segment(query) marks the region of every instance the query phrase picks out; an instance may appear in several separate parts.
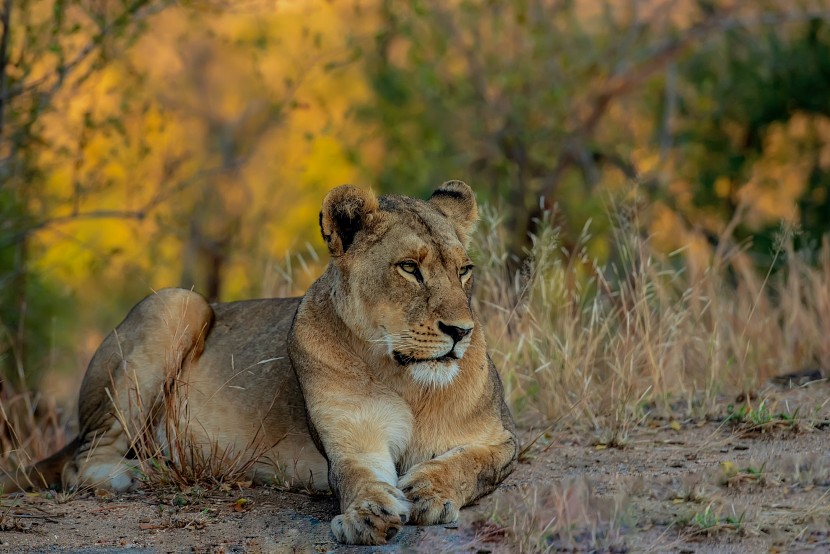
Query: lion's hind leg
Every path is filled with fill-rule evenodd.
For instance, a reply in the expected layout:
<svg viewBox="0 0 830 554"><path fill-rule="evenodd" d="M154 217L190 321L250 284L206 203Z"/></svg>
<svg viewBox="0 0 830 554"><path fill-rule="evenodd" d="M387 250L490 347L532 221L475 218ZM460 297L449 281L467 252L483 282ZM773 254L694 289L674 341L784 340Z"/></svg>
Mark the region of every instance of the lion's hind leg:
<svg viewBox="0 0 830 554"><path fill-rule="evenodd" d="M171 387L186 360L198 358L204 347L204 342L213 320L213 311L203 297L186 289L162 289L141 301L103 342L91 360L81 387L79 402L80 445L73 464L68 465L64 480L68 486L86 485L124 491L135 486L133 457L142 440L153 436L154 428L163 415L165 387Z"/></svg>

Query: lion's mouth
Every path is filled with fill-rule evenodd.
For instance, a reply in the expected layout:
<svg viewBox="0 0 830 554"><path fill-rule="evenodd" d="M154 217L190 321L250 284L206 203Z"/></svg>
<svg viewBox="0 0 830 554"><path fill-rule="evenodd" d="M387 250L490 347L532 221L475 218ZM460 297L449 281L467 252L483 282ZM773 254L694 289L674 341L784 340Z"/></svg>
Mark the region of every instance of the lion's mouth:
<svg viewBox="0 0 830 554"><path fill-rule="evenodd" d="M398 351L393 351L393 358L400 366L405 366L418 363L433 362L437 362L441 363L460 359L459 358L452 349L447 353L437 357L429 358L418 358L414 356L404 354Z"/></svg>

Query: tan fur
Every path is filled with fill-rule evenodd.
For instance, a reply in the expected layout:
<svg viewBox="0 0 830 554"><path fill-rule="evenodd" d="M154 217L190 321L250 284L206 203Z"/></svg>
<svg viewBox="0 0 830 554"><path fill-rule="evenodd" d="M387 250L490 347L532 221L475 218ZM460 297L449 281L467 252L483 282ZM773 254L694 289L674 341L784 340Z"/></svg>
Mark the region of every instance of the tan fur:
<svg viewBox="0 0 830 554"><path fill-rule="evenodd" d="M335 188L324 200L319 224L332 258L326 270L302 299L263 300L210 305L194 292L168 288L143 300L102 344L89 366L81 391L77 447L61 454L63 479L67 486L92 485L123 489L135 485L134 455L148 435L155 437L167 455L182 441L210 455L217 447L257 459L250 472L259 479L277 478L318 489L330 486L339 499L342 513L331 522L337 540L358 544L385 544L408 521L427 524L454 522L461 507L494 489L514 468L518 443L499 377L488 356L481 326L470 305L474 280L465 248L478 214L471 189L459 180L438 187L429 202L398 196L375 197L371 192L349 186Z"/></svg>
<svg viewBox="0 0 830 554"><path fill-rule="evenodd" d="M298 311L289 341L289 351L305 396L312 434L329 461L329 481L340 500L342 514L332 521L332 531L341 542L383 545L407 519L420 525L455 521L462 506L489 492L512 470L518 450L512 419L504 403L501 382L488 357L483 333L471 306L473 279L461 273L470 264L465 248L477 216L473 193L466 184L452 180L437 189L428 203L403 197L382 197L379 202L369 192L345 186L330 193L337 203L325 201L320 223L333 257L324 275L308 290ZM441 325L473 330L456 343L441 329ZM461 359L433 360L452 351ZM339 202L349 207L348 218L336 207ZM398 470L394 475L375 469L379 466ZM408 514L401 505L401 492L409 503ZM415 274L400 263L414 262Z"/></svg>

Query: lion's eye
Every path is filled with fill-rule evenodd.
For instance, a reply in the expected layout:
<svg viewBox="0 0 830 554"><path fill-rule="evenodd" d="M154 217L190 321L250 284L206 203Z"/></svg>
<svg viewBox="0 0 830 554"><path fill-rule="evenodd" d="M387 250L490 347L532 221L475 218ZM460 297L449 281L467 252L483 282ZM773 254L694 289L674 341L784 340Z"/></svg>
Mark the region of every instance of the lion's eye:
<svg viewBox="0 0 830 554"><path fill-rule="evenodd" d="M423 277L421 273L418 265L416 261L410 260L405 260L397 264L398 268L405 273L413 276L418 283L423 283Z"/></svg>
<svg viewBox="0 0 830 554"><path fill-rule="evenodd" d="M397 265L407 273L414 274L418 271L418 266L416 262L412 261L403 261Z"/></svg>
<svg viewBox="0 0 830 554"><path fill-rule="evenodd" d="M466 265L468 266L463 266L459 271L459 277L464 278L470 275L471 274L474 267L473 265Z"/></svg>

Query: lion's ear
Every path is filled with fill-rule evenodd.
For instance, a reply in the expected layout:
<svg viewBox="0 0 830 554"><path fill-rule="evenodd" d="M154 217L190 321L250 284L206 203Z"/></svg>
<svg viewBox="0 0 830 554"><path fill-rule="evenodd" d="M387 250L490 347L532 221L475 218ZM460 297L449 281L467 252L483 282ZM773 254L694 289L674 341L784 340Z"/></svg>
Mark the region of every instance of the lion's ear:
<svg viewBox="0 0 830 554"><path fill-rule="evenodd" d="M320 213L320 226L322 235L331 255L337 257L346 252L351 245L357 232L366 227L371 222L379 208L378 201L373 192L350 185L342 185L330 191L323 200L322 209Z"/></svg>
<svg viewBox="0 0 830 554"><path fill-rule="evenodd" d="M466 246L475 227L478 217L478 209L473 191L465 182L457 180L451 180L444 183L433 192L429 200L430 204L441 212L452 222L461 241Z"/></svg>

